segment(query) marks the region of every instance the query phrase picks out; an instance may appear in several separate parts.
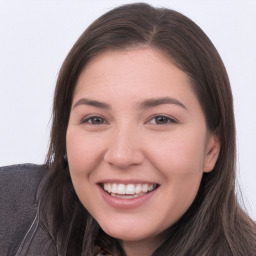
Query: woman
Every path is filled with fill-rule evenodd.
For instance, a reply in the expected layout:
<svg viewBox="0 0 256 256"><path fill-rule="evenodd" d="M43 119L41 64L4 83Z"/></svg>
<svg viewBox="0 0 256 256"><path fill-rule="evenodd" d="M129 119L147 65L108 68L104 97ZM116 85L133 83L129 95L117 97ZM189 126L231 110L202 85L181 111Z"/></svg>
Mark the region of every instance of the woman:
<svg viewBox="0 0 256 256"><path fill-rule="evenodd" d="M114 9L98 19L85 31L72 48L61 68L55 92L51 140L47 163L49 172L40 189L38 214L20 247L17 255L27 255L36 252L63 255L186 255L256 255L256 233L255 224L243 211L239 205L235 193L235 131L232 96L228 78L225 68L214 46L200 28L189 19L174 11L154 8L146 4L131 4Z"/></svg>

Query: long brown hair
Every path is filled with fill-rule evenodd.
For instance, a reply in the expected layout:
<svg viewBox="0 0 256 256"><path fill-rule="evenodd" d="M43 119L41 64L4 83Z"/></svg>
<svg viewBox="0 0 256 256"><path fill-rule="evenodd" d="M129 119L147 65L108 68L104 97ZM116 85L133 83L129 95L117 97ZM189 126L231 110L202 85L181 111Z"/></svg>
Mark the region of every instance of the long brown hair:
<svg viewBox="0 0 256 256"><path fill-rule="evenodd" d="M235 140L235 129L232 94L228 77L222 61L213 44L200 28L190 19L175 11L162 8L154 8L147 4L140 3L122 6L110 11L99 18L87 28L72 48L65 60L60 71L56 87L53 108L53 119L50 146L47 161L50 171L41 196L40 212L41 220L49 229L57 243L59 255L94 255L96 246L101 246L111 251L116 256L125 255L119 241L105 234L79 201L76 195L69 175L68 164L65 157L66 149L65 139L74 90L79 76L81 72L90 59L109 49L120 50L131 47L147 46L160 50L167 56L183 71L187 74L204 112L208 128L219 136L221 147L219 157L213 171L204 174L201 183L197 196L191 206L178 222L166 230L165 242L151 255L201 255L214 256L218 255L251 256L256 254L256 229L255 224L240 207L235 192L235 157L236 153Z"/></svg>

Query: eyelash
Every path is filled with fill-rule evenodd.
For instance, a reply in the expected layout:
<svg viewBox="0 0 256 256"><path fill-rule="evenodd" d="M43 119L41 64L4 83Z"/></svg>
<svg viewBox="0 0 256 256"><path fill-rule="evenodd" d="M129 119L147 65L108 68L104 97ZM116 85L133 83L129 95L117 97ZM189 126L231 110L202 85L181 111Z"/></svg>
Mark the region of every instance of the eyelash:
<svg viewBox="0 0 256 256"><path fill-rule="evenodd" d="M174 119L168 116L164 115L156 115L152 117L145 123L147 124L151 124L151 121L154 120L155 120L154 124L159 125L166 125L171 123L174 124L178 122ZM108 123L103 117L97 116L91 116L86 118L81 121L81 124L86 124L95 125L99 126L98 125L108 124ZM157 123L160 119L162 119L161 123ZM95 121L99 123L94 123ZM164 118L164 123L163 121ZM158 121L157 120L158 117ZM101 122L98 122L99 121Z"/></svg>
<svg viewBox="0 0 256 256"><path fill-rule="evenodd" d="M155 120L154 124L159 125L167 125L173 123L171 124L176 124L177 122L176 120L168 116L164 115L156 115L152 117L145 123L151 124L151 121L154 120ZM158 117L158 122L160 118L165 120L165 122L163 123L157 123L157 119Z"/></svg>
<svg viewBox="0 0 256 256"><path fill-rule="evenodd" d="M92 116L88 117L82 120L81 123L82 124L98 125L106 124L107 122L105 119L99 116ZM96 119L99 120L103 121L100 123L93 123Z"/></svg>

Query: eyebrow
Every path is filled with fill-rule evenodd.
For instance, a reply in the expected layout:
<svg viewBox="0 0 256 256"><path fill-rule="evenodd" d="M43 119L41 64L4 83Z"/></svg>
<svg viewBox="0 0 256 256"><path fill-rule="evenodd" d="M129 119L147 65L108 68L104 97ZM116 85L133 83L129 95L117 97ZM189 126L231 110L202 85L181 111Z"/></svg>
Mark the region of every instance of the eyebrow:
<svg viewBox="0 0 256 256"><path fill-rule="evenodd" d="M138 104L139 108L143 109L150 108L165 104L169 104L176 105L183 108L183 109L187 110L186 106L183 103L176 99L171 97L162 97L158 98L155 98L147 99L140 103ZM93 106L99 108L108 110L111 109L111 105L108 104L103 102L86 98L82 98L76 102L72 108L74 109L75 108L80 105L86 105Z"/></svg>
<svg viewBox="0 0 256 256"><path fill-rule="evenodd" d="M107 109L107 110L111 108L111 106L109 104L105 103L99 101L86 98L83 98L79 100L74 104L73 109L80 105L87 105L92 106L103 109Z"/></svg>
<svg viewBox="0 0 256 256"><path fill-rule="evenodd" d="M171 97L163 97L159 98L156 98L148 99L140 103L140 107L146 109L144 108L149 108L154 107L165 104L171 104L179 106L186 110L187 110L186 106L183 103L176 99Z"/></svg>

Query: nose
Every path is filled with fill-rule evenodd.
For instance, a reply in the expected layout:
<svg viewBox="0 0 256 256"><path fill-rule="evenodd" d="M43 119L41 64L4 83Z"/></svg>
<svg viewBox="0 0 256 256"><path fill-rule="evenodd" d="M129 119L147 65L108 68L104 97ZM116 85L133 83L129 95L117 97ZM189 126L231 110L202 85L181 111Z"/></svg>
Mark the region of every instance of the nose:
<svg viewBox="0 0 256 256"><path fill-rule="evenodd" d="M143 162L144 158L144 156L141 145L140 139L138 133L135 132L137 131L131 131L131 129L123 129L116 132L114 133L109 142L109 144L104 156L104 160L109 164L118 168L122 169L126 169L132 166L139 165Z"/></svg>

